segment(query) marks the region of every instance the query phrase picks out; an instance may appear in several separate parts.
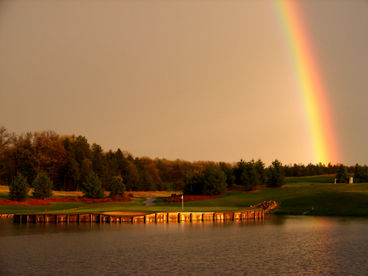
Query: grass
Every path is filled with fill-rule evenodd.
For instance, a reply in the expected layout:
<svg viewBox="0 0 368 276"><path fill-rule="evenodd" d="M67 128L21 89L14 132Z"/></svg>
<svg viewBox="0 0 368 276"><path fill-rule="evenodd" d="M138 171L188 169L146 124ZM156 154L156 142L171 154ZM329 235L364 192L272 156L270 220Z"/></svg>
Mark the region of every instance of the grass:
<svg viewBox="0 0 368 276"><path fill-rule="evenodd" d="M127 192L135 197L168 197L172 194L174 193L181 194L181 191L130 191L132 192ZM53 196L56 197L81 197L83 196L83 192L79 191L53 191ZM0 199L7 199L7 195L9 191L9 187L4 185L0 185ZM32 196L33 190L33 188L31 188L28 193L29 196ZM109 195L109 191L105 191L105 196Z"/></svg>
<svg viewBox="0 0 368 276"><path fill-rule="evenodd" d="M254 192L231 191L216 198L185 203L184 211L231 211L247 209L251 205L268 200L276 200L280 205L272 212L278 214L308 215L347 216L368 216L368 183L350 184L332 184L333 176L325 175L327 176L308 177L288 178L284 187L277 189L269 189L265 188ZM171 195L172 192L136 192L132 201L128 202L93 203L78 202L52 203L46 206L26 205L0 205L0 213L81 213L115 211L147 211L151 212L168 211L181 211L181 203L169 203L164 201L163 197ZM144 206L145 197L157 197L156 206ZM0 195L1 198L6 198L7 192L2 191Z"/></svg>

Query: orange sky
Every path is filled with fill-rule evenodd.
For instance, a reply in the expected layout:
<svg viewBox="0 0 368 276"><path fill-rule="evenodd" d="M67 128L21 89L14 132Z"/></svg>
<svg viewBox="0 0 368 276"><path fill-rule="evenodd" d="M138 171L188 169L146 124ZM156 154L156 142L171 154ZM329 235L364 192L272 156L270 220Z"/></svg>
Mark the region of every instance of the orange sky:
<svg viewBox="0 0 368 276"><path fill-rule="evenodd" d="M83 134L92 142L100 143L105 150L121 148L138 156L163 157L170 159L236 161L240 159L262 158L267 164L276 157L285 163L296 162L308 163L313 160L304 111L291 60L276 12L269 1L84 1L13 1L0 1L0 124L15 132L53 129L61 134ZM366 75L368 40L365 29L368 24L368 5L366 1L302 1L302 11L312 37L321 72L337 127L336 140L341 148L344 163L368 163L368 150L366 143L368 136L364 123L368 117L368 79Z"/></svg>

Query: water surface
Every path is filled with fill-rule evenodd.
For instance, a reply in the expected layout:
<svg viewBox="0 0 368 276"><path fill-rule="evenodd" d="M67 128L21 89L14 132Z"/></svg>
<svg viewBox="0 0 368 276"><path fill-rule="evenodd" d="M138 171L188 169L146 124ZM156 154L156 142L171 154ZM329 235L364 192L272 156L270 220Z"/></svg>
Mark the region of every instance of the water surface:
<svg viewBox="0 0 368 276"><path fill-rule="evenodd" d="M9 220L0 220L0 275L99 275L103 274L128 275L165 275L169 274L202 275L224 274L241 275L363 275L368 273L367 253L368 245L368 219L354 218L341 218L274 216L257 223L199 223L167 224L45 224L14 224Z"/></svg>

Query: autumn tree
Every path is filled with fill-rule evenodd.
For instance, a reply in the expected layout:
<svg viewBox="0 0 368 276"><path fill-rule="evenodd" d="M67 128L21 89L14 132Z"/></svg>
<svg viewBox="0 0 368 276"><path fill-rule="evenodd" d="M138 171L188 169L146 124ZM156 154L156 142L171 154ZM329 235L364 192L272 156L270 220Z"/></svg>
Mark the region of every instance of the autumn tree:
<svg viewBox="0 0 368 276"><path fill-rule="evenodd" d="M36 162L35 167L36 172L40 172L42 171L46 173L53 183L57 183L57 186L60 186L59 181L62 182L62 179L60 175L62 169L66 164L68 160L66 151L63 145L62 140L59 135L52 131L45 131L43 132L37 132L33 134L33 140L32 144L34 152L34 158Z"/></svg>

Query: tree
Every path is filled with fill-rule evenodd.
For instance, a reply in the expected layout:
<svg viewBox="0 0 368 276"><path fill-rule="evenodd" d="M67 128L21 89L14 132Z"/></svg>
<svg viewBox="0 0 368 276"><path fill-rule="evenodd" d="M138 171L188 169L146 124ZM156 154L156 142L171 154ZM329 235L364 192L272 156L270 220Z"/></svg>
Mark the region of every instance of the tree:
<svg viewBox="0 0 368 276"><path fill-rule="evenodd" d="M248 162L243 161L245 160L240 160L237 164L234 171L236 184L244 186L245 190L249 191L250 190L254 190L259 183L260 183L255 166L254 161Z"/></svg>
<svg viewBox="0 0 368 276"><path fill-rule="evenodd" d="M220 162L219 165L222 170L226 176L226 182L228 187L231 187L234 183L234 179L233 170L231 166L231 165L228 164L223 162Z"/></svg>
<svg viewBox="0 0 368 276"><path fill-rule="evenodd" d="M340 164L342 165L339 165L336 176L336 182L339 183L348 183L348 176L347 169L344 165Z"/></svg>
<svg viewBox="0 0 368 276"><path fill-rule="evenodd" d="M100 178L105 189L108 190L110 189L110 184L111 184L106 173L106 166L107 168L106 160L104 156L102 148L98 145L94 143L92 146L91 158L92 164L92 168L93 170L98 176Z"/></svg>
<svg viewBox="0 0 368 276"><path fill-rule="evenodd" d="M266 176L265 165L261 159L259 159L254 163L256 172L257 172L258 180L259 180L259 184L264 185L266 182Z"/></svg>
<svg viewBox="0 0 368 276"><path fill-rule="evenodd" d="M217 166L210 165L204 170L203 174L203 178L204 193L210 195L215 195L220 194L226 191L227 185L226 180L226 176L222 169Z"/></svg>
<svg viewBox="0 0 368 276"><path fill-rule="evenodd" d="M276 159L276 160L272 162L272 165L268 168L267 173L268 173L267 182L267 186L270 187L280 187L284 184L285 180L285 175L283 166L281 162Z"/></svg>
<svg viewBox="0 0 368 276"><path fill-rule="evenodd" d="M127 190L137 190L140 180L140 176L137 168L133 162L129 160L127 164L126 172L123 176Z"/></svg>
<svg viewBox="0 0 368 276"><path fill-rule="evenodd" d="M41 171L42 172L38 173L35 179L32 184L33 188L34 188L33 195L34 198L43 199L51 197L52 195L53 182L52 181L46 173Z"/></svg>
<svg viewBox="0 0 368 276"><path fill-rule="evenodd" d="M80 171L79 166L77 161L68 154L67 161L67 163L61 168L60 172L62 179L63 185L63 189L66 190L78 190L78 185L80 177ZM62 189L59 187L55 187L57 188Z"/></svg>
<svg viewBox="0 0 368 276"><path fill-rule="evenodd" d="M35 166L36 172L42 171L46 173L51 180L59 185L63 184L58 182L62 182L60 178L60 173L63 167L67 162L67 153L62 142L62 140L59 135L52 131L45 131L43 132L37 132L33 134L32 147L34 152Z"/></svg>
<svg viewBox="0 0 368 276"><path fill-rule="evenodd" d="M0 126L0 154L2 153L11 142L11 141L13 135L7 132L6 128L2 126Z"/></svg>
<svg viewBox="0 0 368 276"><path fill-rule="evenodd" d="M195 172L192 170L186 171L184 178L184 194L200 195L202 194L213 195L220 194L226 191L227 184L226 183L226 176L220 167L212 165L210 165L205 168L203 172Z"/></svg>
<svg viewBox="0 0 368 276"><path fill-rule="evenodd" d="M124 195L125 190L125 186L123 180L121 176L116 176L112 178L111 185L110 197L123 197Z"/></svg>
<svg viewBox="0 0 368 276"><path fill-rule="evenodd" d="M92 168L92 163L90 159L85 158L81 163L81 164L79 172L79 182L82 183L86 182L88 177L94 172ZM78 186L77 189L79 188Z"/></svg>
<svg viewBox="0 0 368 276"><path fill-rule="evenodd" d="M354 182L363 183L364 183L368 182L368 167L366 166L361 166L357 164L356 164L354 168Z"/></svg>
<svg viewBox="0 0 368 276"><path fill-rule="evenodd" d="M93 172L89 174L85 182L83 182L82 186L82 190L86 197L91 198L103 198L104 196L104 190L102 186L102 183L98 176L94 173Z"/></svg>
<svg viewBox="0 0 368 276"><path fill-rule="evenodd" d="M184 183L183 192L184 194L195 195L199 195L203 194L204 190L204 186L203 179L202 175L191 170L189 170L185 172L184 177Z"/></svg>
<svg viewBox="0 0 368 276"><path fill-rule="evenodd" d="M17 174L9 188L9 196L10 200L17 201L25 201L28 197L29 186L27 180L21 173L17 173Z"/></svg>

